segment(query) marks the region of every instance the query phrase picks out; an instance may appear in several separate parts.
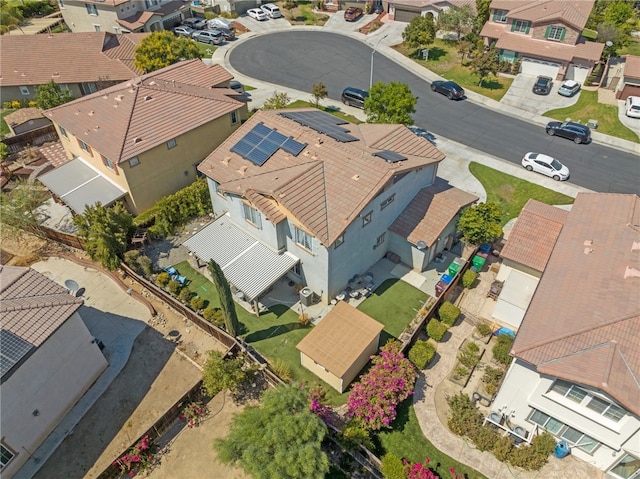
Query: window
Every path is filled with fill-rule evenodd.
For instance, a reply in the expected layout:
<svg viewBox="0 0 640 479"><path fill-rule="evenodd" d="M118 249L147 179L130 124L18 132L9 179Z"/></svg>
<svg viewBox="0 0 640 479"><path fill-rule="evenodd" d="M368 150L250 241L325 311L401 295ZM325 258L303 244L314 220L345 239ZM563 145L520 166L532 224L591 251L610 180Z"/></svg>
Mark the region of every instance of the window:
<svg viewBox="0 0 640 479"><path fill-rule="evenodd" d="M116 171L116 167L111 160L110 160L106 157L101 155L102 160L104 165L106 166L113 171Z"/></svg>
<svg viewBox="0 0 640 479"><path fill-rule="evenodd" d="M0 444L0 468L4 467L15 457L15 453L8 449L4 444Z"/></svg>
<svg viewBox="0 0 640 479"><path fill-rule="evenodd" d="M174 139L172 139L167 142L167 148L170 149L174 148L177 144L176 140Z"/></svg>
<svg viewBox="0 0 640 479"><path fill-rule="evenodd" d="M91 147L79 139L77 139L78 143L82 150L88 153L92 156L93 156L92 152Z"/></svg>
<svg viewBox="0 0 640 479"><path fill-rule="evenodd" d="M405 172L394 176L393 181L394 185L395 184L402 180L405 176L409 174L409 172Z"/></svg>
<svg viewBox="0 0 640 479"><path fill-rule="evenodd" d="M577 430L540 411L534 409L528 420L539 425L555 436L563 438L573 446L578 448L588 453L592 453L601 443Z"/></svg>
<svg viewBox="0 0 640 479"><path fill-rule="evenodd" d="M28 87L26 86L20 86L19 89L21 94L24 96L30 95L30 92Z"/></svg>
<svg viewBox="0 0 640 479"><path fill-rule="evenodd" d="M627 454L608 472L622 479L629 479L635 476L640 470L640 459L637 458L629 454Z"/></svg>
<svg viewBox="0 0 640 479"><path fill-rule="evenodd" d="M363 227L367 225L371 222L372 216L372 212L369 212L362 217L362 225Z"/></svg>
<svg viewBox="0 0 640 479"><path fill-rule="evenodd" d="M506 23L507 17L507 11L505 10L496 10L494 11L493 20L494 22L505 23Z"/></svg>
<svg viewBox="0 0 640 479"><path fill-rule="evenodd" d="M233 111L230 113L231 123L232 124L234 125L238 123L238 118L237 111Z"/></svg>
<svg viewBox="0 0 640 479"><path fill-rule="evenodd" d="M58 91L63 92L66 90L69 90L68 84L64 83L59 83L61 84L57 84Z"/></svg>
<svg viewBox="0 0 640 479"><path fill-rule="evenodd" d="M97 16L98 14L97 8L95 5L91 4L85 3L85 6L89 15L92 15Z"/></svg>
<svg viewBox="0 0 640 479"><path fill-rule="evenodd" d="M552 26L548 26L545 33L545 38L550 40L554 40L561 41L564 39L566 32L566 28L562 27Z"/></svg>
<svg viewBox="0 0 640 479"><path fill-rule="evenodd" d="M511 30L512 32L529 34L530 25L530 22L521 20L514 20Z"/></svg>
<svg viewBox="0 0 640 479"><path fill-rule="evenodd" d="M68 139L68 135L65 129L61 126L59 126L59 130L61 135Z"/></svg>
<svg viewBox="0 0 640 479"><path fill-rule="evenodd" d="M338 237L334 243L334 249L338 248L340 246L344 243L344 234Z"/></svg>
<svg viewBox="0 0 640 479"><path fill-rule="evenodd" d="M310 251L312 251L312 238L309 234L302 230L297 227L294 227L295 241L297 244Z"/></svg>
<svg viewBox="0 0 640 479"><path fill-rule="evenodd" d="M544 428L548 431L553 434L557 434L561 430L564 425L562 422L560 422L546 414L541 412L542 411L535 410L533 414L531 415L530 420Z"/></svg>
<svg viewBox="0 0 640 479"><path fill-rule="evenodd" d="M95 31L98 32L102 31L101 30L101 25L97 24L94 24L93 26Z"/></svg>
<svg viewBox="0 0 640 479"><path fill-rule="evenodd" d="M376 242L375 247L377 247L384 243L385 239L386 232L384 233L383 233L379 236L376 238Z"/></svg>
<svg viewBox="0 0 640 479"><path fill-rule="evenodd" d="M381 203L380 208L381 210L385 208L394 201L395 197L395 193L393 194Z"/></svg>
<svg viewBox="0 0 640 479"><path fill-rule="evenodd" d="M293 266L292 271L293 273L300 277L302 277L301 263L299 262L298 262Z"/></svg>
<svg viewBox="0 0 640 479"><path fill-rule="evenodd" d="M98 90L97 87L96 83L92 82L86 82L81 84L81 89L84 95L87 95L95 92Z"/></svg>
<svg viewBox="0 0 640 479"><path fill-rule="evenodd" d="M614 421L615 422L619 422L626 414L625 410L604 400L597 397L592 397L590 401L585 406L599 414L604 416Z"/></svg>
<svg viewBox="0 0 640 479"><path fill-rule="evenodd" d="M260 212L256 209L250 206L249 204L243 203L243 211L244 219L258 228L261 227L261 219Z"/></svg>
<svg viewBox="0 0 640 479"><path fill-rule="evenodd" d="M136 156L129 160L129 165L130 167L134 167L140 164L140 161L138 157Z"/></svg>
<svg viewBox="0 0 640 479"><path fill-rule="evenodd" d="M568 382L561 380L557 380L551 388L551 390L577 403L581 403L587 395L586 391Z"/></svg>

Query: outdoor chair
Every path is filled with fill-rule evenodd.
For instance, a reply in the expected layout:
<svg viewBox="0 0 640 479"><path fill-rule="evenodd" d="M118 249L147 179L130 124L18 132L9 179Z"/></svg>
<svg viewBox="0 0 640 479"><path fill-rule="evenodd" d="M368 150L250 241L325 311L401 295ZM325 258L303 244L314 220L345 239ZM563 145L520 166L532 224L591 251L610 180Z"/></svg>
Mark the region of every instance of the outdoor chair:
<svg viewBox="0 0 640 479"><path fill-rule="evenodd" d="M165 272L166 272L171 276L175 275L177 274L177 270L172 266L168 266L168 267L163 268Z"/></svg>

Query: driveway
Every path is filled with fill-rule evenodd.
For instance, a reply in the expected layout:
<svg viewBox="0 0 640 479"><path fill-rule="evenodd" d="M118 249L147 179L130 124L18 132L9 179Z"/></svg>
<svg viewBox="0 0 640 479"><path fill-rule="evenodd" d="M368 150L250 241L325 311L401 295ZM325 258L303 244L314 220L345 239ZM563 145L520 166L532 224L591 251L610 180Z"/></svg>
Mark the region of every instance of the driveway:
<svg viewBox="0 0 640 479"><path fill-rule="evenodd" d="M519 74L515 76L511 86L499 103L540 115L542 115L549 110L571 106L577 102L580 94L579 93L570 98L562 96L557 93L562 82L554 79L552 91L547 95L537 95L532 92L532 88L538 76Z"/></svg>

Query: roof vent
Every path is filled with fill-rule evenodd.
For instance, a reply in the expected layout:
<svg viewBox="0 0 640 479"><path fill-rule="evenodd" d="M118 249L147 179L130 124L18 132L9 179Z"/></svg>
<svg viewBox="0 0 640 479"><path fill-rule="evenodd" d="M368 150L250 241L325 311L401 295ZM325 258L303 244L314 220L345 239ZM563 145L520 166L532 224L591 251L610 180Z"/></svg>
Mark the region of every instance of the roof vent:
<svg viewBox="0 0 640 479"><path fill-rule="evenodd" d="M89 117L90 116L94 116L94 111L92 110L88 112Z"/></svg>
<svg viewBox="0 0 640 479"><path fill-rule="evenodd" d="M78 108L75 112L75 115L79 115L80 114L80 110Z"/></svg>
<svg viewBox="0 0 640 479"><path fill-rule="evenodd" d="M323 144L323 141L321 137L318 137L317 140L316 146L318 147Z"/></svg>
<svg viewBox="0 0 640 479"><path fill-rule="evenodd" d="M60 75L60 73L58 72L54 72L52 75L52 77L59 77Z"/></svg>
<svg viewBox="0 0 640 479"><path fill-rule="evenodd" d="M236 170L243 176L248 168L248 166L244 165L242 166L241 166L239 170Z"/></svg>
<svg viewBox="0 0 640 479"><path fill-rule="evenodd" d="M585 245L583 246L589 246L593 245L593 240L585 240L583 244Z"/></svg>
<svg viewBox="0 0 640 479"><path fill-rule="evenodd" d="M148 101L152 99L153 98L149 95L147 95L142 98L146 101Z"/></svg>
<svg viewBox="0 0 640 479"><path fill-rule="evenodd" d="M109 98L108 95L103 95L102 98L104 99L108 99Z"/></svg>
<svg viewBox="0 0 640 479"><path fill-rule="evenodd" d="M358 181L360 178L361 177L357 174L356 174L352 176L352 179L356 181Z"/></svg>
<svg viewBox="0 0 640 479"><path fill-rule="evenodd" d="M158 84L154 81L156 80L152 80L149 82L150 83L148 84L153 86Z"/></svg>
<svg viewBox="0 0 640 479"><path fill-rule="evenodd" d="M303 154L305 156L309 156L310 154L308 150L305 150Z"/></svg>
<svg viewBox="0 0 640 479"><path fill-rule="evenodd" d="M593 252L594 250L591 248L585 247L584 250L584 254L587 255Z"/></svg>
<svg viewBox="0 0 640 479"><path fill-rule="evenodd" d="M624 279L626 279L630 277L635 277L640 278L640 270L634 269L636 268L631 268L628 266L625 268Z"/></svg>
<svg viewBox="0 0 640 479"><path fill-rule="evenodd" d="M124 99L124 95L120 94L121 95L118 95L114 97L116 101L122 101Z"/></svg>
<svg viewBox="0 0 640 479"><path fill-rule="evenodd" d="M230 162L231 158L232 157L228 156L221 160L221 163L225 165L226 166L228 166L229 162Z"/></svg>
<svg viewBox="0 0 640 479"><path fill-rule="evenodd" d="M640 242L638 242L634 241L633 243L632 241L632 246L631 251L639 251L640 249Z"/></svg>
<svg viewBox="0 0 640 479"><path fill-rule="evenodd" d="M143 140L139 137L135 137L133 140L134 144L137 143L141 142Z"/></svg>
<svg viewBox="0 0 640 479"><path fill-rule="evenodd" d="M99 126L95 126L94 128L94 132L95 130L96 132L101 128Z"/></svg>

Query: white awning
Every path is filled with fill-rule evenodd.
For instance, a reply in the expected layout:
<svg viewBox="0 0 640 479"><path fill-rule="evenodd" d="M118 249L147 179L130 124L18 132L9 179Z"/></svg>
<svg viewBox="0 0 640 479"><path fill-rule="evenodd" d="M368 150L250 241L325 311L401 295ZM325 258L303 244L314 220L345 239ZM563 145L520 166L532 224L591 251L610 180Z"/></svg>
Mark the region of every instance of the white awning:
<svg viewBox="0 0 640 479"><path fill-rule="evenodd" d="M511 269L509 276L506 279L495 306L492 316L497 320L503 323L509 324L518 329L527 310L540 279L515 269Z"/></svg>
<svg viewBox="0 0 640 479"><path fill-rule="evenodd" d="M286 252L279 254L271 249L266 245L244 232L232 222L228 215L224 215L185 241L183 245L201 260L208 263L212 259L220 266L225 275L226 279L245 295L246 299L250 301L259 297L298 263L299 259L290 253Z"/></svg>

